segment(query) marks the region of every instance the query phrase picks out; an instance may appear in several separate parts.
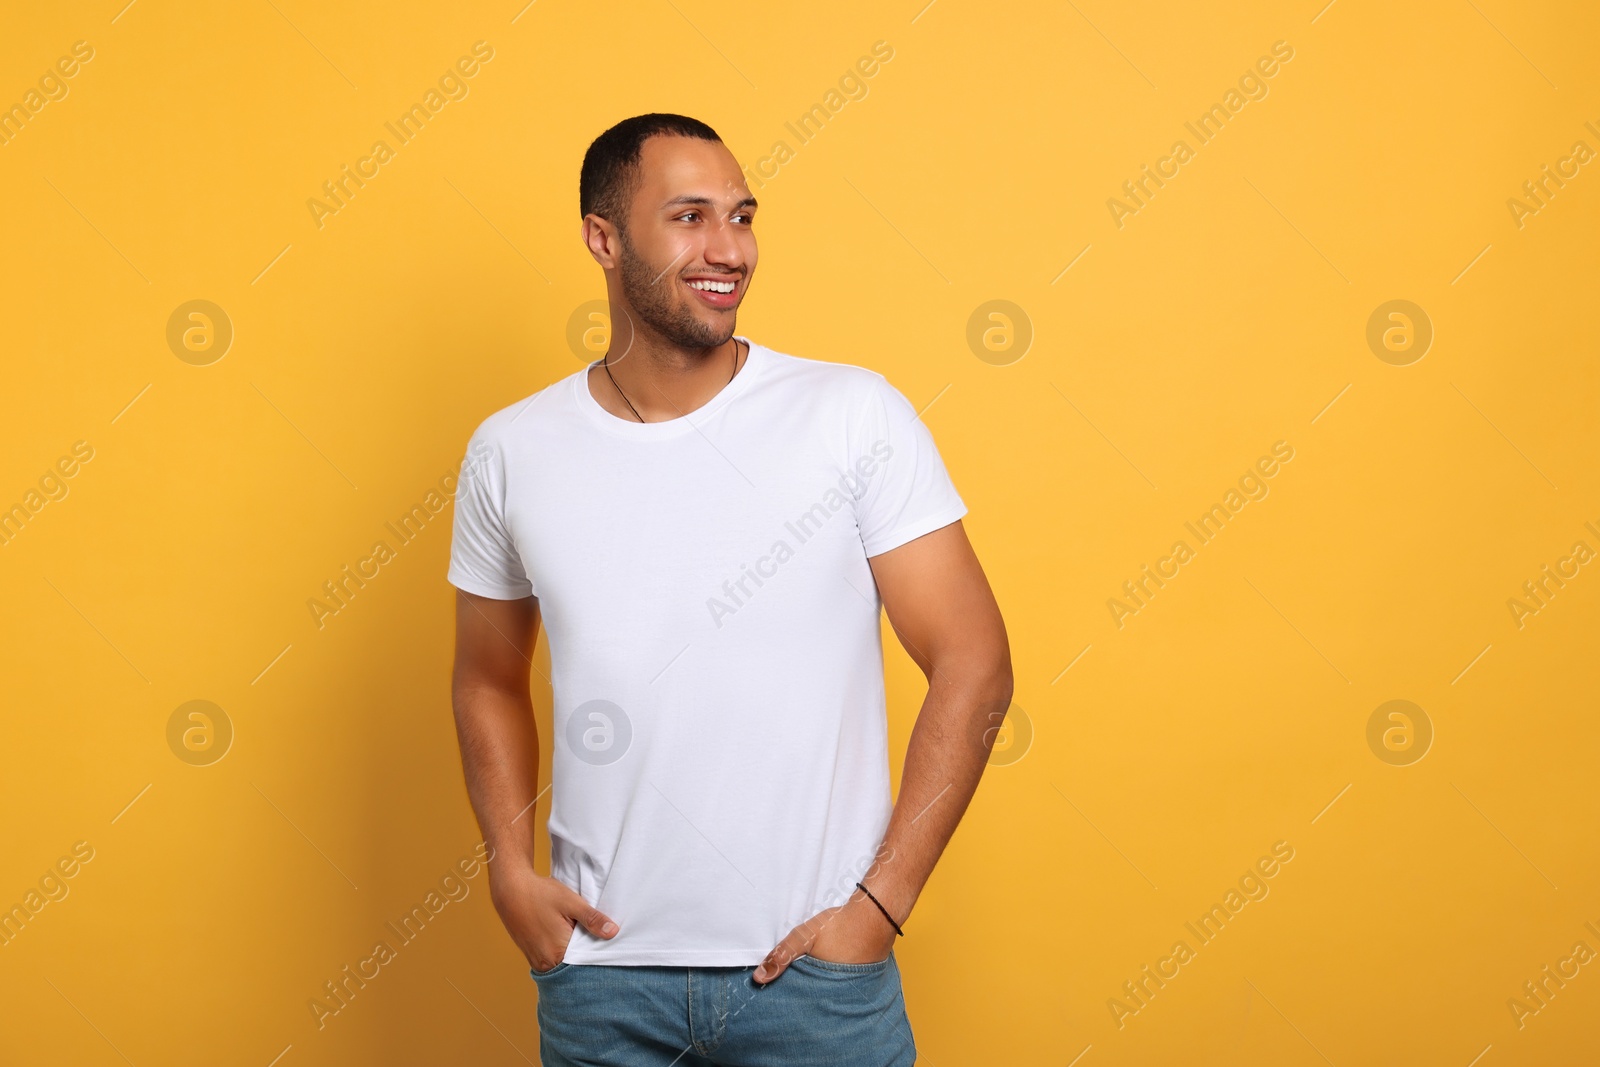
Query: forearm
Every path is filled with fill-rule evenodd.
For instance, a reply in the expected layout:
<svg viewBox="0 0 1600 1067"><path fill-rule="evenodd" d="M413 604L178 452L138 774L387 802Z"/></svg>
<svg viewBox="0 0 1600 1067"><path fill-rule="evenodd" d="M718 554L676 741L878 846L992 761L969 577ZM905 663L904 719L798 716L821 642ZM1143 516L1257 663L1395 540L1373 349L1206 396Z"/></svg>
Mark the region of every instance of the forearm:
<svg viewBox="0 0 1600 1067"><path fill-rule="evenodd" d="M935 664L929 673L930 686L912 732L905 757L899 794L875 865L862 880L898 923L905 921L959 823L979 783L998 729L1010 704L1013 686L1009 660L1003 657L960 666Z"/></svg>
<svg viewBox="0 0 1600 1067"><path fill-rule="evenodd" d="M536 835L532 806L538 794L539 741L530 698L526 692L519 693L492 687L456 688L452 701L469 799L481 831L496 858L532 868Z"/></svg>

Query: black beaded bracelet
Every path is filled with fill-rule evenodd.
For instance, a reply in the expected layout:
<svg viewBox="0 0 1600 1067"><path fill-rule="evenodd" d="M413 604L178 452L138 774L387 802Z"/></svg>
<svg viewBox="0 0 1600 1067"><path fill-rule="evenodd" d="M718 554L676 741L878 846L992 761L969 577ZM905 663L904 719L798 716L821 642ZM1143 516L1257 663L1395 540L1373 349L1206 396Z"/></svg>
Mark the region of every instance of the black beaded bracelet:
<svg viewBox="0 0 1600 1067"><path fill-rule="evenodd" d="M904 936L904 932L874 895L859 881L856 884L878 908L885 918L895 930L898 936Z"/></svg>

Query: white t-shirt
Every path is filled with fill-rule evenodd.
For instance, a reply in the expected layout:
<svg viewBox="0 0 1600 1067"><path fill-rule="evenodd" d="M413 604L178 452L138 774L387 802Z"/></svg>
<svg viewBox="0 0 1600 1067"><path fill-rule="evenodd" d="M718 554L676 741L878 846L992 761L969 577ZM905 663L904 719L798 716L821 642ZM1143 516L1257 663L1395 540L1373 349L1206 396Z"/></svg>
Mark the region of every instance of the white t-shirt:
<svg viewBox="0 0 1600 1067"><path fill-rule="evenodd" d="M867 559L956 521L966 513L928 431L907 399L875 371L781 354L740 336L750 345L747 362L710 403L671 421L642 423L612 416L592 397L584 369L485 419L471 438L458 489L448 581L465 591L501 600L537 596L551 655L553 700L552 874L620 924L609 942L577 928L564 958L570 963L753 966L795 925L844 899L873 862L891 813L879 596Z"/></svg>

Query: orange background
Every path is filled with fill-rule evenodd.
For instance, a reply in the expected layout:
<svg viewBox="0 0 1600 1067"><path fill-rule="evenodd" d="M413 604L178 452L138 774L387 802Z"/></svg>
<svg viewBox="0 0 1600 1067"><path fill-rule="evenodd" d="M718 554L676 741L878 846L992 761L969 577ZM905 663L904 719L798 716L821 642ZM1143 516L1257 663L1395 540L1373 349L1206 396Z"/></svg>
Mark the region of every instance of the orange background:
<svg viewBox="0 0 1600 1067"><path fill-rule="evenodd" d="M760 180L762 261L738 329L777 350L878 368L925 413L958 487L1013 638L1018 705L979 793L897 947L921 1058L932 1064L1536 1064L1577 1062L1600 1021L1600 967L1571 960L1576 942L1600 952L1594 699L1600 579L1572 548L1600 549L1593 306L1600 207L1596 13L1580 3L1143 5L822 4L777 13L686 5L197 3L115 0L14 12L0 41L0 102L24 106L0 147L5 222L0 507L25 509L0 548L6 706L0 906L39 904L0 951L4 1062L336 1065L537 1060L533 982L490 906L482 872L321 1029L308 1005L476 845L449 710L449 506L425 510L482 417L581 367L584 307L605 291L578 237L577 168L589 140L623 116L660 109L707 120ZM1186 930L1280 841L1294 853L1208 944ZM1205 544L1186 530L1280 441L1293 451ZM385 538L396 550L373 579L319 626L306 603ZM386 130L481 41L493 55L443 90L422 131L403 144ZM893 741L901 752L923 692L919 673L896 647L889 655ZM306 206L383 139L394 151L334 213ZM1136 1003L1124 989L1183 939L1194 953L1157 992ZM1238 89L1224 127L1205 143L1186 127ZM1538 1009L1523 988L1548 965L1571 975ZM1136 605L1123 590L1148 564L1173 575ZM403 546L385 528L419 503L431 519ZM803 144L787 126L818 103L827 121ZM1547 563L1570 576L1513 611ZM893 54L867 77L844 78L881 41Z"/></svg>

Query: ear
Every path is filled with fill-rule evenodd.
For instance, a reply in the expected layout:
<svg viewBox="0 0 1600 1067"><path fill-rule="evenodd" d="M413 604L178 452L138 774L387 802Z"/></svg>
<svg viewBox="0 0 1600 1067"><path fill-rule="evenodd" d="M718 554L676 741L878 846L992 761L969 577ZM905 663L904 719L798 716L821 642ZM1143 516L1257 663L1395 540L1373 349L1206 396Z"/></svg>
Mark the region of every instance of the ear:
<svg viewBox="0 0 1600 1067"><path fill-rule="evenodd" d="M620 238L614 225L597 215L591 213L582 220L580 237L594 259L603 269L610 270L619 266Z"/></svg>

